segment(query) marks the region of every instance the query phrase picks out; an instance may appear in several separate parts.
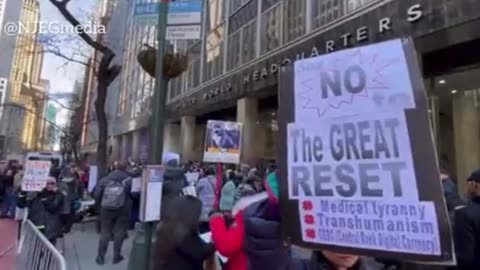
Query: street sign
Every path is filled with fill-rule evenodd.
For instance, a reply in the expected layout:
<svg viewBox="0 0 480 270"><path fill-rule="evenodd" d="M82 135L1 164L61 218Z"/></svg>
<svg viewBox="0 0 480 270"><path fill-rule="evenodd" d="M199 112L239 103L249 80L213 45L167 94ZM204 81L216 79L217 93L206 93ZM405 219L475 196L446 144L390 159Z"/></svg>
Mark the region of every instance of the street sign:
<svg viewBox="0 0 480 270"><path fill-rule="evenodd" d="M200 39L201 27L200 25L179 25L177 26L167 26L167 40L196 39Z"/></svg>
<svg viewBox="0 0 480 270"><path fill-rule="evenodd" d="M202 0L191 0L193 1L177 2L173 2L169 4L168 25L188 24L201 24Z"/></svg>
<svg viewBox="0 0 480 270"><path fill-rule="evenodd" d="M185 0L187 1L173 2L169 2L169 9L167 21L167 33L166 37L168 40L200 39L201 29L202 12L203 4L202 0ZM134 11L134 20L137 25L158 25L159 3L136 3Z"/></svg>

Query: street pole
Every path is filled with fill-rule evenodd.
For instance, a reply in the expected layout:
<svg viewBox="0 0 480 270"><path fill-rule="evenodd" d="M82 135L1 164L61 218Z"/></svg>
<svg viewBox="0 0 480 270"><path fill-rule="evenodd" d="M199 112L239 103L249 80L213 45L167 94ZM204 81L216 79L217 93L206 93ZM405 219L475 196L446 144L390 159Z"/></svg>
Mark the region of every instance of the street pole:
<svg viewBox="0 0 480 270"><path fill-rule="evenodd" d="M169 80L163 76L164 62L164 56L166 52L166 33L168 9L169 0L162 0L159 4L158 33L157 38L158 46L156 58L156 77L153 99L151 103L150 132L150 149L149 164L154 165L161 164L163 155L164 130L166 119L166 106ZM145 237L145 242L144 263L143 270L151 270L151 261L153 233L155 229L156 223L152 222L144 223Z"/></svg>

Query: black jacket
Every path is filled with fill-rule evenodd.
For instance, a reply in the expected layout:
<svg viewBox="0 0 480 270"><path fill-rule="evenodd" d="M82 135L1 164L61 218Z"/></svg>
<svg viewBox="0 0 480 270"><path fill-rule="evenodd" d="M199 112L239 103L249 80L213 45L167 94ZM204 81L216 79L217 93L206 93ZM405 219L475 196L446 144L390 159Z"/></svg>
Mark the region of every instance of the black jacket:
<svg viewBox="0 0 480 270"><path fill-rule="evenodd" d="M101 203L105 188L111 181L116 181L121 182L126 180L125 185L125 192L127 193L126 200L124 207L121 209L125 215L129 216L132 206L131 187L132 181L130 176L127 172L123 171L115 170L107 175L106 177L102 178L96 187L94 191L94 197L95 201L99 206Z"/></svg>
<svg viewBox="0 0 480 270"><path fill-rule="evenodd" d="M51 240L61 236L62 234L62 224L60 219L60 215L63 208L63 196L60 191L54 192L49 192L44 189L42 192L38 193L35 199L31 202L29 210L29 219L43 232L47 239Z"/></svg>
<svg viewBox="0 0 480 270"><path fill-rule="evenodd" d="M283 243L279 210L277 205L265 199L249 206L243 210L244 230L244 247L247 257L247 266L248 270L256 270L267 269L284 270L288 269L289 264L288 247Z"/></svg>
<svg viewBox="0 0 480 270"><path fill-rule="evenodd" d="M476 270L480 269L480 197L477 197L467 204L466 206L455 211L454 234L455 246L459 270Z"/></svg>
<svg viewBox="0 0 480 270"><path fill-rule="evenodd" d="M197 232L194 232L183 241L181 245L177 247L162 270L203 270L203 265L205 260L214 253L214 248L212 244L208 244L203 241L200 237Z"/></svg>
<svg viewBox="0 0 480 270"><path fill-rule="evenodd" d="M185 172L182 168L176 167L168 167L167 165L164 176L164 181L162 189L162 206L161 213L166 213L167 209L169 209L170 202L176 197L180 196L182 190L186 185L187 181L185 176Z"/></svg>

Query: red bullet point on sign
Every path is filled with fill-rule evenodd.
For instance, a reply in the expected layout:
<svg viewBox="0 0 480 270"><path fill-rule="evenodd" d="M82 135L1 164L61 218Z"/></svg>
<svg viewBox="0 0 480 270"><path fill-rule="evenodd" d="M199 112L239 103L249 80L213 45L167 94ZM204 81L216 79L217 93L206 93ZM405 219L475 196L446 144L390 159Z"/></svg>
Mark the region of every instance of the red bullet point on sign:
<svg viewBox="0 0 480 270"><path fill-rule="evenodd" d="M314 239L316 237L316 233L314 229L307 229L306 232L307 237L311 239Z"/></svg>
<svg viewBox="0 0 480 270"><path fill-rule="evenodd" d="M307 211L311 211L313 208L313 203L310 201L304 201L302 205L304 210Z"/></svg>
<svg viewBox="0 0 480 270"><path fill-rule="evenodd" d="M305 223L311 225L312 223L313 225L315 221L314 220L314 216L312 215L305 215L304 218Z"/></svg>

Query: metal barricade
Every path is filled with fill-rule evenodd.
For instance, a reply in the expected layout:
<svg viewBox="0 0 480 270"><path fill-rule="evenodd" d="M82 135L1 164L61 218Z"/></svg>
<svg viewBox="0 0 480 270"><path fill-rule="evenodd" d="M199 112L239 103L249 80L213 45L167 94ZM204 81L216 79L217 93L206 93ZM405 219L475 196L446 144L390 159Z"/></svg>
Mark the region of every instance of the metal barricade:
<svg viewBox="0 0 480 270"><path fill-rule="evenodd" d="M22 232L18 250L19 254L17 261L17 265L16 270L65 270L67 269L65 260L61 253L48 240L36 227L30 220L23 221Z"/></svg>

